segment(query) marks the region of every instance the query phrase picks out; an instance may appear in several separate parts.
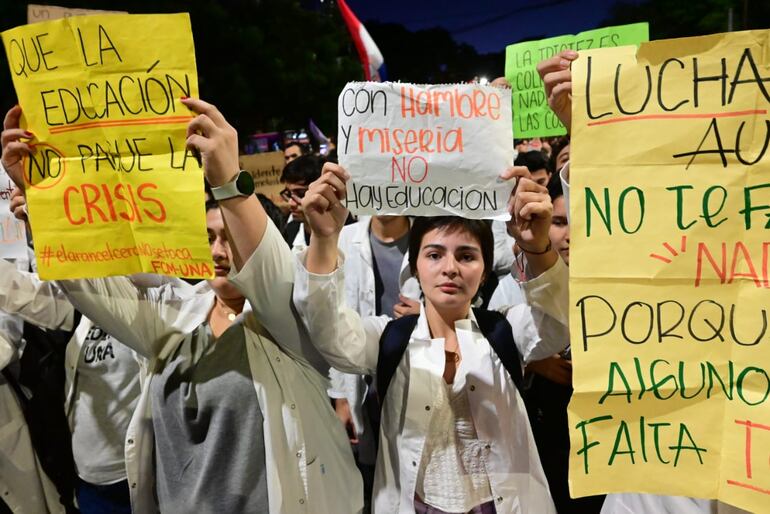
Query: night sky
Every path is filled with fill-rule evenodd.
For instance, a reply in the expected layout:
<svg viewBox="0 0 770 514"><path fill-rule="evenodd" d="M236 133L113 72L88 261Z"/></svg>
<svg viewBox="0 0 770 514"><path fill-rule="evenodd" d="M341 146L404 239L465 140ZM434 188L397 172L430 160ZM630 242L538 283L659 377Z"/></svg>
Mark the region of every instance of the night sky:
<svg viewBox="0 0 770 514"><path fill-rule="evenodd" d="M391 0L383 1L361 0L347 0L349 6L364 24L369 19L404 24L410 31L440 26L448 30L456 41L471 44L481 53L502 51L509 44L525 39L547 37L580 32L601 26L601 22L608 17L615 0Z"/></svg>

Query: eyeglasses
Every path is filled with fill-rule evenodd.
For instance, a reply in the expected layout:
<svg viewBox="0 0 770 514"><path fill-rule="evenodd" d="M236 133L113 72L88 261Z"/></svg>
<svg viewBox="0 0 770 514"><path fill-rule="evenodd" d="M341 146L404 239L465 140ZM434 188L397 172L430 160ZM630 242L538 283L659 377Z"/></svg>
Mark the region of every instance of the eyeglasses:
<svg viewBox="0 0 770 514"><path fill-rule="evenodd" d="M308 190L307 188L303 188L291 190L286 188L280 192L280 196L287 202L293 198L298 204L303 199Z"/></svg>

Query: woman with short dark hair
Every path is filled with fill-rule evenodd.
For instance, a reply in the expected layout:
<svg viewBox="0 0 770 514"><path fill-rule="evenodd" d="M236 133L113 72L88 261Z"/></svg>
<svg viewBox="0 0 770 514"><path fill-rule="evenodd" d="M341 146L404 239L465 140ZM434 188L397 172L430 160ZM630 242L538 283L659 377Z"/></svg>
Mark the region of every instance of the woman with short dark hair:
<svg viewBox="0 0 770 514"><path fill-rule="evenodd" d="M493 239L487 223L450 216L415 220L410 235L410 265L421 286L425 298L420 313L408 325L400 320L389 323L387 317L362 318L344 305L344 278L338 260L337 237L348 211L342 206L348 173L337 165L327 164L321 178L312 184L302 204L313 233L308 250L300 256L293 298L319 350L334 367L350 373L376 374L381 404L380 447L375 474L374 513L555 513L521 397L517 390L522 363L557 353L563 341L538 333L549 325L538 323L547 313L565 324L567 276L565 266L549 246L548 229L552 207L546 189L526 178L520 178L513 206L517 238L527 254L529 271L534 278L522 287L531 304L509 309L503 317L471 309L471 304L492 265ZM514 168L503 176L526 175L526 170Z"/></svg>

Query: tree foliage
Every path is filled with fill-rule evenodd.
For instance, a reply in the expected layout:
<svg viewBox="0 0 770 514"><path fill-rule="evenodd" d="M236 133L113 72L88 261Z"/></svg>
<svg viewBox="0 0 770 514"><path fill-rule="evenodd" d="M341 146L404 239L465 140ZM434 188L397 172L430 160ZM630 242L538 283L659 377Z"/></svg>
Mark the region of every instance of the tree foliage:
<svg viewBox="0 0 770 514"><path fill-rule="evenodd" d="M383 54L385 58L389 79L420 83L443 83L466 82L476 77L487 76L490 80L504 74L504 51L490 54L478 54L472 46L454 41L449 32L439 27L411 32L401 25L390 23L386 24L368 21L366 27Z"/></svg>
<svg viewBox="0 0 770 514"><path fill-rule="evenodd" d="M614 6L610 18L602 25L618 25L646 21L650 23L650 40L704 35L728 31L729 12L732 7L733 19L733 30L758 29L766 29L770 24L770 3L766 0L700 0L696 2L677 0L649 0L641 2L619 2Z"/></svg>
<svg viewBox="0 0 770 514"><path fill-rule="evenodd" d="M201 97L217 105L242 135L262 131L305 127L310 116L327 133L336 133L336 98L347 81L362 79L362 71L346 30L335 11L305 10L297 0L163 0L152 2L140 0L55 0L54 4L67 7L125 10L132 13L190 12L195 45ZM26 6L22 1L0 2L0 29L6 29L26 23ZM4 55L0 64L0 107L3 111L16 102L8 66Z"/></svg>
<svg viewBox="0 0 770 514"><path fill-rule="evenodd" d="M134 13L190 12L194 36L201 97L217 105L243 136L254 132L304 127L311 116L328 135L336 132L337 96L347 81L363 79L363 75L354 47L334 3L327 0L319 10L319 2L303 0L137 0L55 0L50 3L67 7L125 10ZM472 46L455 42L447 30L435 28L411 32L401 25L364 20L368 30L384 55L390 79L422 83L464 82L480 76L492 78L503 74L504 52L479 55ZM726 31L728 8L733 7L734 29L770 27L770 3L766 0L704 0L696 2L677 0L648 0L641 2L621 2L615 6L607 25L649 21L652 39L698 35ZM0 1L0 31L26 23L26 3L19 1ZM0 58L0 111L6 111L16 100L4 52Z"/></svg>

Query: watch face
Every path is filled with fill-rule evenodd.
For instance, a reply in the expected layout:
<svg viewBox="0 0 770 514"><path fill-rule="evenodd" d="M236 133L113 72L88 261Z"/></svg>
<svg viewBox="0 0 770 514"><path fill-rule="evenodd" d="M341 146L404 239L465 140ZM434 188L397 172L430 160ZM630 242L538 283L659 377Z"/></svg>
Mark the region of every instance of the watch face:
<svg viewBox="0 0 770 514"><path fill-rule="evenodd" d="M255 189L253 178L250 173L245 171L241 171L238 176L236 182L236 186L239 193L246 196L252 195L254 193Z"/></svg>

